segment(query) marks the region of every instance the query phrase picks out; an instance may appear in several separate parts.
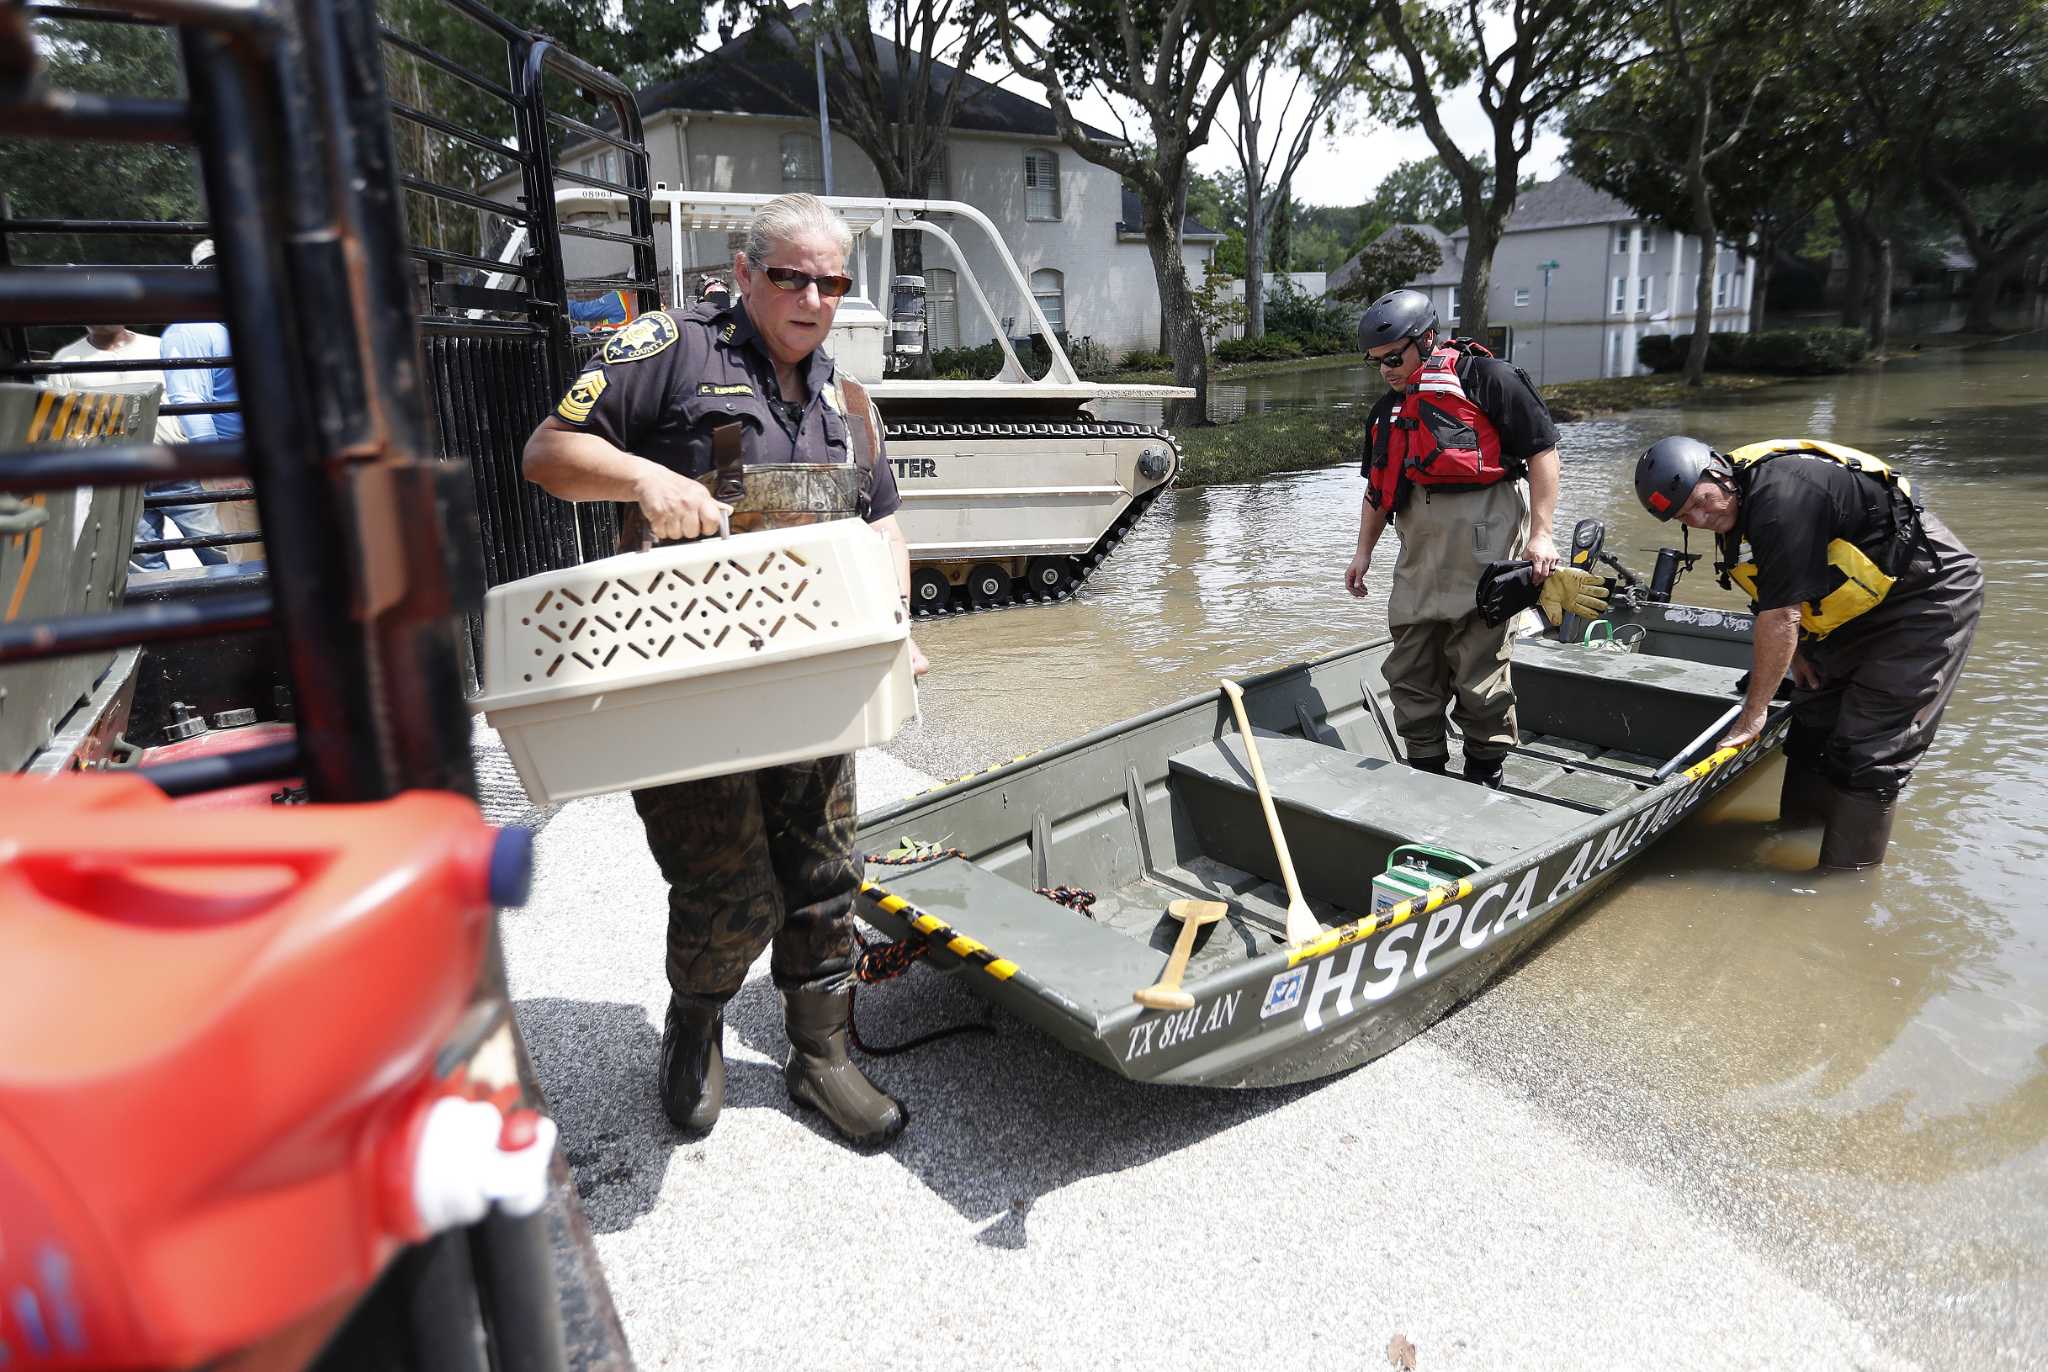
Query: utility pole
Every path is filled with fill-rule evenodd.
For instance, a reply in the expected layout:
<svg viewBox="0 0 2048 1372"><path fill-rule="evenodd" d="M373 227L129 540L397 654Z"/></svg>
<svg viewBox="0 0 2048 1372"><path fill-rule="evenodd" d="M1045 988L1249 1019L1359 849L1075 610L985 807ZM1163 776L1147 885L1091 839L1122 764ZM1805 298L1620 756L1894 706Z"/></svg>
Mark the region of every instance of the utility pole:
<svg viewBox="0 0 2048 1372"><path fill-rule="evenodd" d="M1547 362L1548 304L1550 289L1551 273L1561 265L1555 258L1538 263L1538 268L1543 274L1542 343L1539 352L1539 388L1543 385Z"/></svg>
<svg viewBox="0 0 2048 1372"><path fill-rule="evenodd" d="M824 195L830 196L834 194L834 184L831 134L821 30L814 39L814 57L820 113L819 118Z"/></svg>

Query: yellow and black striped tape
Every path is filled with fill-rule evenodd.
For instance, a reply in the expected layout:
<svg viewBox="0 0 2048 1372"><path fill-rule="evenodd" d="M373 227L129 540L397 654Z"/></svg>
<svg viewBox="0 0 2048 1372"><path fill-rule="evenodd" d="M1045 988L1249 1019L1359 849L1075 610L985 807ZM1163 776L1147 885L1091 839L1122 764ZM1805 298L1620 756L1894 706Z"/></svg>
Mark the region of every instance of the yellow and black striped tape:
<svg viewBox="0 0 2048 1372"><path fill-rule="evenodd" d="M873 882L864 880L859 890L885 912L905 916L912 927L928 941L977 966L998 980L1008 980L1020 970L1013 961L997 955L977 940L957 932L936 917L921 911L900 897L892 894Z"/></svg>

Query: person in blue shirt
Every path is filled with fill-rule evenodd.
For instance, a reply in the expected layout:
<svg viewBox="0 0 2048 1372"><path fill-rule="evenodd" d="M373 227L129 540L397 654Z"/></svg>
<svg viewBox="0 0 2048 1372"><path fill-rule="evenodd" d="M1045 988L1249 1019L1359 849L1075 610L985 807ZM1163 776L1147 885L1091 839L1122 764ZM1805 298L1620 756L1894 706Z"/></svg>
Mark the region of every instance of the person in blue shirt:
<svg viewBox="0 0 2048 1372"><path fill-rule="evenodd" d="M239 403L235 374L231 367L165 369L165 403ZM231 353L228 331L223 323L209 322L175 323L165 330L161 342L162 359L225 357ZM189 538L224 533L215 504L171 505L144 511L136 538L161 539L166 513ZM244 425L238 411L191 413L176 417L187 442L240 439ZM196 480L152 484L148 489L153 494L198 495L202 488ZM215 249L210 238L196 246L190 259L195 268L212 260ZM219 564L230 560L223 548L193 548L202 563ZM146 569L161 570L166 564L163 553L137 554L135 562Z"/></svg>

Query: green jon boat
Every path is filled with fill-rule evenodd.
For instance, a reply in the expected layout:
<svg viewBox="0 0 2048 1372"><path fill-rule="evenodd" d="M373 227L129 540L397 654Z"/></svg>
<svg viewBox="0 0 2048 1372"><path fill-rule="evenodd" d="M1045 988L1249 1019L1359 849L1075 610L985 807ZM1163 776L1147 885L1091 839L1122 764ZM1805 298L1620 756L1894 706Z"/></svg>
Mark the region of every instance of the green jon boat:
<svg viewBox="0 0 2048 1372"><path fill-rule="evenodd" d="M1385 639L1243 681L1244 706L1302 893L1320 928L1314 937L1285 941L1289 896L1233 708L1220 688L861 817L860 851L879 855L908 840L939 856L904 866L869 862L859 914L894 938L927 944L928 961L1074 1050L1135 1081L1217 1087L1267 1086L1324 1077L1387 1052L1477 992L1666 833L1780 743L1788 719L1778 703L1757 745L1717 751L1749 659L1749 615L1655 602L1624 580L1609 621L1632 653L1587 646L1581 621L1518 640L1512 665L1523 741L1509 757L1502 791L1405 767L1386 724ZM1374 912L1373 881L1401 846L1452 850L1478 869ZM1159 981L1182 925L1168 906L1191 899L1225 903L1222 918L1199 929L1178 1009L1148 1009L1133 994ZM1085 914L1035 892L1062 885L1096 893Z"/></svg>

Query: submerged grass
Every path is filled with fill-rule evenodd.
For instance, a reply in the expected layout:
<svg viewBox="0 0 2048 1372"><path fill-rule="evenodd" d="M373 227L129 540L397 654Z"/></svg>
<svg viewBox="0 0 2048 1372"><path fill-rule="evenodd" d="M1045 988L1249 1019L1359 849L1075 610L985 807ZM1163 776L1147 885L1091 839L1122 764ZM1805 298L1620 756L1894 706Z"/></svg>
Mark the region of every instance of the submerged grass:
<svg viewBox="0 0 2048 1372"><path fill-rule="evenodd" d="M1268 475L1359 461L1362 452L1364 407L1334 405L1275 410L1249 414L1232 423L1175 429L1185 460L1179 484L1189 486L1249 481ZM1776 384L1785 378L1736 373L1709 373L1700 389L1686 388L1677 377L1660 375L1560 383L1542 388L1555 419L1566 421L1642 408L1733 400Z"/></svg>

